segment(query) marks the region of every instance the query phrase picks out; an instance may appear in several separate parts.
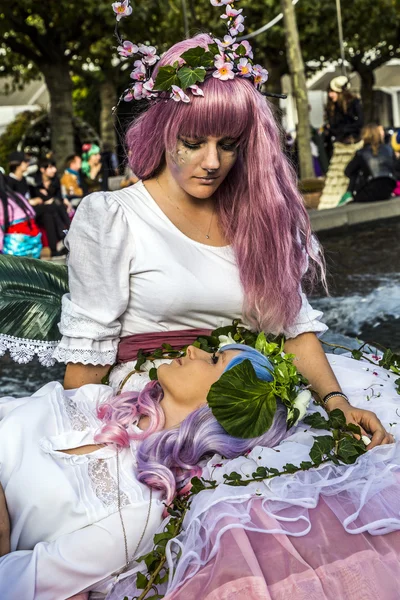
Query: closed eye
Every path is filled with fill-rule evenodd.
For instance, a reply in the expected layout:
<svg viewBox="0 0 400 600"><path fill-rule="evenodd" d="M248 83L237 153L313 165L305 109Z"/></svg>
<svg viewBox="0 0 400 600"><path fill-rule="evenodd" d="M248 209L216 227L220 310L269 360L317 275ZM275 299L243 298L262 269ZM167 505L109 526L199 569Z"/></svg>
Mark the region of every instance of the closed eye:
<svg viewBox="0 0 400 600"><path fill-rule="evenodd" d="M218 356L215 351L212 356L211 360L213 364L217 364L219 360L219 356Z"/></svg>

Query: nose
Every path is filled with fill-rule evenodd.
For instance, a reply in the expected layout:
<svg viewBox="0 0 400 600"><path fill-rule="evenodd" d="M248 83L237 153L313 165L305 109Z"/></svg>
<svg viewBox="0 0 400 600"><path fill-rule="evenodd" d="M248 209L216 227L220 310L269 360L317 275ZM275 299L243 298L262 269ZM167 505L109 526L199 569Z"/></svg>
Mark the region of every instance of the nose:
<svg viewBox="0 0 400 600"><path fill-rule="evenodd" d="M186 355L190 360L204 358L204 356L207 357L209 356L208 353L190 344L187 348Z"/></svg>
<svg viewBox="0 0 400 600"><path fill-rule="evenodd" d="M205 148L205 152L201 166L205 170L218 170L220 166L220 160L217 143L213 141L214 142L208 142Z"/></svg>

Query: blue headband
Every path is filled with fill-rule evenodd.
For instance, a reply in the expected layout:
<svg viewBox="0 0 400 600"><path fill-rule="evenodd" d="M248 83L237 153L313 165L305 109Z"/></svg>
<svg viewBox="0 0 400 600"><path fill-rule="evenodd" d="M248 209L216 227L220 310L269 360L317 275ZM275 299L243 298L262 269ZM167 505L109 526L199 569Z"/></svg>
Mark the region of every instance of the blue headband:
<svg viewBox="0 0 400 600"><path fill-rule="evenodd" d="M220 351L221 352L228 350L240 350L241 354L237 355L229 362L224 371L225 372L247 359L250 360L258 378L265 381L272 381L273 378L270 371L273 371L273 367L270 361L262 354L253 348L242 344L230 344L222 347Z"/></svg>

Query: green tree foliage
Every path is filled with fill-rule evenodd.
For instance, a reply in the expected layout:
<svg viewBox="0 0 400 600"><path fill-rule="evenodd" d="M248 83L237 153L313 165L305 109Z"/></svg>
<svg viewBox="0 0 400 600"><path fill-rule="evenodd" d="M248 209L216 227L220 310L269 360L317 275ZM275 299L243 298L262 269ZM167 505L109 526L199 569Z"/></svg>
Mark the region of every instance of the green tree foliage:
<svg viewBox="0 0 400 600"><path fill-rule="evenodd" d="M13 121L9 124L4 132L0 137L0 166L7 170L8 156L11 152L15 151L23 135L31 123L43 114L43 111L39 110L40 111L26 111L19 113Z"/></svg>

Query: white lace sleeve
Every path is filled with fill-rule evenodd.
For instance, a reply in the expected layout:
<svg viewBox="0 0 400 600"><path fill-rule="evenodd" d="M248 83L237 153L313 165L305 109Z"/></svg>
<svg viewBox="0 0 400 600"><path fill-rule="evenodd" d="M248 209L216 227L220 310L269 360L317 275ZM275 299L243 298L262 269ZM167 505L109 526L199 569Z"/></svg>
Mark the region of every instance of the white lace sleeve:
<svg viewBox="0 0 400 600"><path fill-rule="evenodd" d="M301 291L302 305L296 320L295 323L284 331L284 335L288 339L294 338L303 333L311 332L316 333L318 337L328 330L328 326L320 320L324 314L320 311L313 309L307 299L306 295Z"/></svg>
<svg viewBox="0 0 400 600"><path fill-rule="evenodd" d="M98 192L88 196L81 202L66 239L66 244L70 251L68 262L69 284L70 293L63 296L61 320L58 327L63 336L54 353L54 358L61 362L107 365L115 362L121 326L119 319L127 308L130 290L130 274L133 257L133 239L124 212L114 194Z"/></svg>

